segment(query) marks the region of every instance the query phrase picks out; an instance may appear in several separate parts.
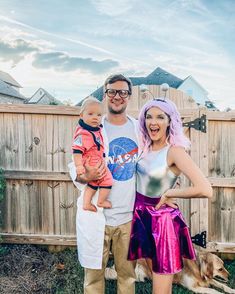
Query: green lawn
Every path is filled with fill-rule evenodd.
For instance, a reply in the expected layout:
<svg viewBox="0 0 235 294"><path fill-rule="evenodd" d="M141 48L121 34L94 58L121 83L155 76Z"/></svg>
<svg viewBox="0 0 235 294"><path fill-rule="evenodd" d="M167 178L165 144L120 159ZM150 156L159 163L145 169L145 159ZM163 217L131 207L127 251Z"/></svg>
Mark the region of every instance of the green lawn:
<svg viewBox="0 0 235 294"><path fill-rule="evenodd" d="M58 294L83 294L83 268L78 264L77 257L77 253L75 249L67 249L58 253L52 253L48 252L47 247L28 245L2 245L0 252L0 293L5 294L31 294L35 293ZM228 285L233 288L235 288L235 260L233 261L226 261L225 264L231 275ZM136 284L136 293L138 294L151 293L151 284L150 280L145 282ZM116 294L116 281L106 281L106 294ZM174 294L181 294L192 293L192 292L178 286L174 286L173 291Z"/></svg>
<svg viewBox="0 0 235 294"><path fill-rule="evenodd" d="M143 294L147 293L151 294L152 293L151 282L146 280L146 282L142 282L136 283L136 293L139 294ZM235 288L235 261L231 262L232 261L227 261L226 263L226 267L232 275L228 284L230 287ZM114 281L108 280L110 281L106 281L106 290L105 294L116 294L117 292L116 281ZM82 284L78 283L78 287L74 287L67 291L65 286L62 291L56 293L67 293L65 294L74 293L83 293L82 288ZM178 286L174 285L173 288L173 294L189 294L194 292L185 289L185 288ZM83 270L78 264L77 267L77 272L79 276L79 281L83 282ZM76 268L76 260L73 268L72 266L70 269L73 270ZM78 292L68 292L72 290L75 291L74 288ZM71 284L68 286L71 287Z"/></svg>

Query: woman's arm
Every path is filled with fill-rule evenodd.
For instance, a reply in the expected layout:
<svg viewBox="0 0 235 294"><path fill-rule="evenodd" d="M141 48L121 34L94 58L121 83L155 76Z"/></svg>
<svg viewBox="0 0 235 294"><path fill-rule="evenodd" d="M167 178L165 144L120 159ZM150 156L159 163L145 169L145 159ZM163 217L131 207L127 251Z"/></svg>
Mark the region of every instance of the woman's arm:
<svg viewBox="0 0 235 294"><path fill-rule="evenodd" d="M185 188L175 189L170 189L163 194L169 198L212 198L212 188L209 182L200 169L194 162L184 149L181 147L171 147L168 154L168 160L170 165L174 165L191 181L193 186Z"/></svg>

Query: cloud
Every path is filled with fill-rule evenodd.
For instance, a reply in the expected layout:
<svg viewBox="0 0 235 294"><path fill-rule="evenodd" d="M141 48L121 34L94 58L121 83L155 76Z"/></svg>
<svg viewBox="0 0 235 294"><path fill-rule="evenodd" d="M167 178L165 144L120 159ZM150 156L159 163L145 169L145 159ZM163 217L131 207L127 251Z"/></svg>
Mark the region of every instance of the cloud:
<svg viewBox="0 0 235 294"><path fill-rule="evenodd" d="M42 68L46 69L51 68L57 71L65 72L76 71L74 70L88 71L95 74L98 74L106 72L113 68L118 66L119 64L118 62L110 59L106 59L101 61L95 60L91 58L72 57L62 52L50 52L48 53L37 53L33 62L32 65L37 68Z"/></svg>
<svg viewBox="0 0 235 294"><path fill-rule="evenodd" d="M115 0L91 0L91 2L96 9L97 10L102 14L105 14L109 16L118 16L126 13L132 9L136 1L134 0L128 0L130 1L122 0L117 1Z"/></svg>
<svg viewBox="0 0 235 294"><path fill-rule="evenodd" d="M114 55L113 52L111 52L105 49L94 45L89 43L83 42L83 41L72 38L65 37L65 36L54 33L48 32L29 25L25 23L17 21L13 19L0 15L0 21L1 21L15 25L17 25L23 27L32 31L35 33L40 33L44 35L50 36L58 39L66 41L86 47L94 50L100 52L110 55Z"/></svg>
<svg viewBox="0 0 235 294"><path fill-rule="evenodd" d="M22 39L18 39L11 41L7 42L2 40L0 40L0 59L7 62L10 61L15 65L25 58L25 56L33 52L37 52L39 48L37 48L29 42Z"/></svg>
<svg viewBox="0 0 235 294"><path fill-rule="evenodd" d="M24 31L22 29L15 27L17 26L11 27L8 25L6 25L2 24L1 20L1 16L0 18L0 34L1 38L8 39L24 38L27 37L35 37L35 35L31 33Z"/></svg>
<svg viewBox="0 0 235 294"><path fill-rule="evenodd" d="M90 72L94 74L98 74L107 72L111 69L118 66L120 64L116 61L111 59L97 60L90 58L85 58L77 56L70 56L69 54L59 51L54 51L48 48L52 44L47 44L50 45L46 47L47 43L42 40L38 40L30 41L19 38L14 40L9 39L7 40L0 40L0 60L4 62L11 62L12 66L15 66L24 59L30 55L33 57L32 64L35 68L46 69L50 68L62 72L69 72L77 70L86 71Z"/></svg>

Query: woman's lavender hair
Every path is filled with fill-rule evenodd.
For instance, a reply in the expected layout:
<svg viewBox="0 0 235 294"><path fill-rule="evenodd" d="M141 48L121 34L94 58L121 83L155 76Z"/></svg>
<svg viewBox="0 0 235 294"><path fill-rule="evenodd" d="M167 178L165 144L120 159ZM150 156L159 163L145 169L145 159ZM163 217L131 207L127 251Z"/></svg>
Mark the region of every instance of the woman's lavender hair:
<svg viewBox="0 0 235 294"><path fill-rule="evenodd" d="M190 148L190 143L189 139L185 136L183 132L183 128L181 118L176 106L172 101L166 98L156 98L147 102L142 108L139 115L139 127L141 135L141 141L142 147L141 145L142 150L147 151L149 150L152 142L147 130L145 122L146 116L147 111L152 107L156 107L160 108L163 112L167 114L170 120L170 123L167 135L167 141L170 145L175 146L180 146L186 149Z"/></svg>

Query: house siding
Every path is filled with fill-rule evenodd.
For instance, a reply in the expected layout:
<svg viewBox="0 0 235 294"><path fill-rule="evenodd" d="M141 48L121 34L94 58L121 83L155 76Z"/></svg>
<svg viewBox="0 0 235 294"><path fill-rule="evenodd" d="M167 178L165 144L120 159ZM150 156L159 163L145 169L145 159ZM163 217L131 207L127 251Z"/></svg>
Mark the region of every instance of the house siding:
<svg viewBox="0 0 235 294"><path fill-rule="evenodd" d="M191 79L187 79L177 88L180 90L184 92L188 95L189 95L198 103L202 105L205 105L205 101L209 100L208 99L208 96L206 92L202 89Z"/></svg>

